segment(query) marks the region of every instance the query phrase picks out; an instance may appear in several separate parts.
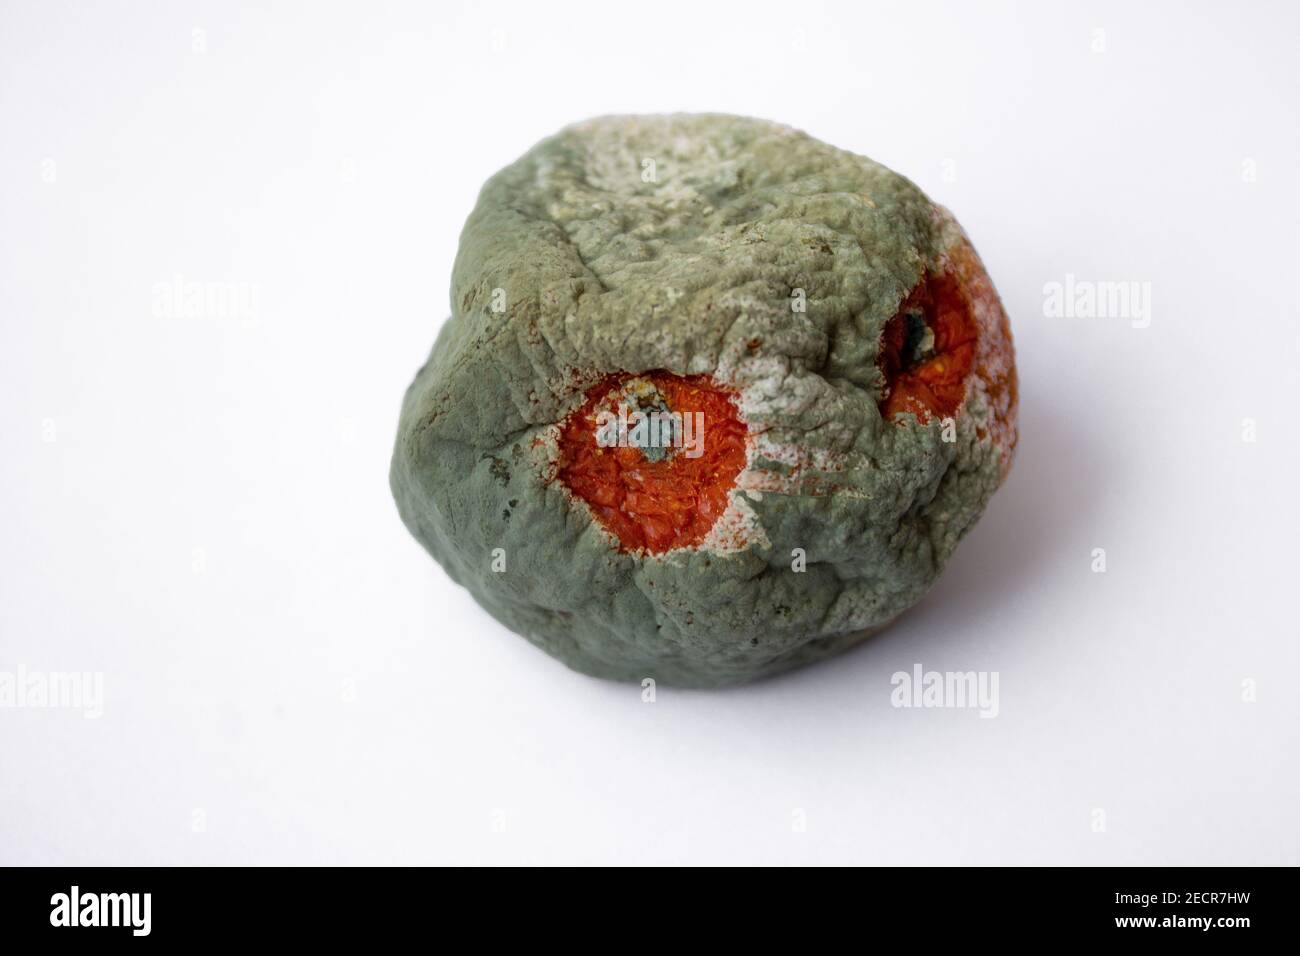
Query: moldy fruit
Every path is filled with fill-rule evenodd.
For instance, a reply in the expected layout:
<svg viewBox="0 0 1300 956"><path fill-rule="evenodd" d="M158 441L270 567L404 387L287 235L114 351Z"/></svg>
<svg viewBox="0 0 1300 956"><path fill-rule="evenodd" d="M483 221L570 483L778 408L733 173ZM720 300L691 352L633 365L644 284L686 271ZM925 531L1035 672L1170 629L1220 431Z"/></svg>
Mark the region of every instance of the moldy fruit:
<svg viewBox="0 0 1300 956"><path fill-rule="evenodd" d="M488 180L464 228L452 278L451 315L404 400L390 480L404 522L441 565L501 622L577 670L605 677L708 687L747 680L836 653L897 616L922 597L1008 472L1016 440L1016 376L1008 322L989 278L957 222L907 180L873 162L776 124L718 114L601 118L564 129Z"/></svg>

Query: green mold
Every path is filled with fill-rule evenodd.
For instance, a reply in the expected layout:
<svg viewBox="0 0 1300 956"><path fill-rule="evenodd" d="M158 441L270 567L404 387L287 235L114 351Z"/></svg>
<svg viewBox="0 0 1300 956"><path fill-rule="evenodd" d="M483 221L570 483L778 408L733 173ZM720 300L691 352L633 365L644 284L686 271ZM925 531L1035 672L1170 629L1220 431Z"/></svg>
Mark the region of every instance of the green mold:
<svg viewBox="0 0 1300 956"><path fill-rule="evenodd" d="M390 481L403 521L434 558L498 620L578 671L609 678L707 687L749 680L836 653L892 620L924 595L1005 476L1015 444L1015 375L1007 320L978 259L955 221L909 181L873 162L773 123L718 114L600 118L564 129L488 180L463 230L451 282L451 315L404 398ZM652 372L714 383L731 395L747 430L745 468L727 494L727 510L703 542L658 553L628 547L558 475L569 454L560 427L608 375ZM907 366L934 350L933 329L917 327L915 291L935 276L951 278L930 308L951 362L970 362L949 412L886 408L887 397L905 387L885 373L886 324L902 316ZM942 324L950 320L975 336L966 345Z"/></svg>

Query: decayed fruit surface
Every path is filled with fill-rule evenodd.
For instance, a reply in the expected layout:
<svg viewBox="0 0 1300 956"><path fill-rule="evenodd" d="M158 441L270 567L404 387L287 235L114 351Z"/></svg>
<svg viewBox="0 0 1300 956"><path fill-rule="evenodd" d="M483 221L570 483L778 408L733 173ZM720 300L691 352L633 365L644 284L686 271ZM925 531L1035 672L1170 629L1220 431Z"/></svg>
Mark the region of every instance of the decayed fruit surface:
<svg viewBox="0 0 1300 956"><path fill-rule="evenodd" d="M598 676L708 686L747 680L832 654L891 620L921 597L1007 473L1016 443L1016 379L1008 320L976 253L953 218L897 173L780 125L727 115L605 117L564 129L489 180L465 226L452 278L451 314L404 401L390 480L403 520L434 557L498 619L572 667Z"/></svg>

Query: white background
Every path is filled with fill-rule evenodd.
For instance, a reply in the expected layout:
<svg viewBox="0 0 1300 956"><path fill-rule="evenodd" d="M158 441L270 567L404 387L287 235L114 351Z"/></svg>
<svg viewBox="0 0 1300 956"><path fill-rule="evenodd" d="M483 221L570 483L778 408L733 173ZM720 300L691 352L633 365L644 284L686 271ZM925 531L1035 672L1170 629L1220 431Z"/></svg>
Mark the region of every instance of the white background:
<svg viewBox="0 0 1300 956"><path fill-rule="evenodd" d="M1296 470L1298 146L1295 4L592 4L3 3L0 28L0 671L101 671L104 711L0 708L0 863L776 862L1138 864L1300 863ZM386 482L400 399L448 311L447 286L459 231L484 179L560 126L598 113L713 109L777 119L890 165L954 211L972 236L1012 315L1022 387L1022 442L1013 474L927 599L885 634L847 655L778 679L722 692L641 691L572 674L496 624L444 576L400 524ZM927 669L997 671L1001 714L891 708L890 675L920 662ZM1065 279L1151 283L1152 321L1045 317L1044 285ZM154 289L177 278L258 288L257 317L167 315Z"/></svg>

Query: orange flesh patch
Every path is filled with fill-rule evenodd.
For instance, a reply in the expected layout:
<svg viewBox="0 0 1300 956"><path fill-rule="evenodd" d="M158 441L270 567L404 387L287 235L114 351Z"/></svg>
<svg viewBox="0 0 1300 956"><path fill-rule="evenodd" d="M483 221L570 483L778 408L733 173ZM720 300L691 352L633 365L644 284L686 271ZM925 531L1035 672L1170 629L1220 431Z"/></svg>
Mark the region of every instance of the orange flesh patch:
<svg viewBox="0 0 1300 956"><path fill-rule="evenodd" d="M588 390L585 403L560 425L558 477L572 493L587 503L598 522L617 537L623 552L643 551L653 554L700 544L728 505L729 494L746 463L747 427L740 417L733 393L703 375L686 377L660 370L635 375L620 373L610 375ZM601 447L598 438L601 411L618 416L620 400L626 404L625 385L652 385L658 409L691 417L692 424L699 421L696 412L703 412L702 450L698 457L688 456L689 447L654 448L649 455L639 447Z"/></svg>
<svg viewBox="0 0 1300 956"><path fill-rule="evenodd" d="M925 277L912 291L885 327L878 364L885 377L885 393L880 405L881 414L888 420L906 412L913 413L921 423L928 422L932 414L942 418L954 415L965 399L966 380L974 365L978 332L968 299L958 279L947 273Z"/></svg>

